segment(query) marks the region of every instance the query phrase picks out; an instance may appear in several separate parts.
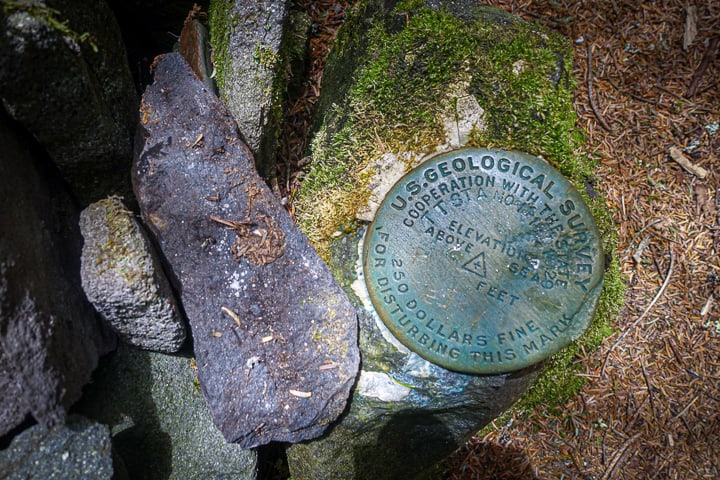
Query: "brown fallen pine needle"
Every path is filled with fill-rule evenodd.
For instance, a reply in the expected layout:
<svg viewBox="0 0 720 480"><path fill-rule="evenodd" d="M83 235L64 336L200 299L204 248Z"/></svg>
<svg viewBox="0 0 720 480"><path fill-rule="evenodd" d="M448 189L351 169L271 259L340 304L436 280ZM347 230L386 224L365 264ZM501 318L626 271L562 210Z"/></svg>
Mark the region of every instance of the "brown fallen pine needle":
<svg viewBox="0 0 720 480"><path fill-rule="evenodd" d="M238 327L242 327L241 321L239 317L235 312L230 309L226 307L221 307L222 310L234 320Z"/></svg>
<svg viewBox="0 0 720 480"><path fill-rule="evenodd" d="M301 398L310 398L313 394L310 392L301 391L297 390L291 389L288 392L294 396Z"/></svg>
<svg viewBox="0 0 720 480"><path fill-rule="evenodd" d="M628 449L632 444L636 440L641 436L641 433L638 433L627 439L624 443L615 453L612 458L608 467L601 478L601 480L609 480L615 478L614 473L617 469L620 464L620 460L624 457Z"/></svg>

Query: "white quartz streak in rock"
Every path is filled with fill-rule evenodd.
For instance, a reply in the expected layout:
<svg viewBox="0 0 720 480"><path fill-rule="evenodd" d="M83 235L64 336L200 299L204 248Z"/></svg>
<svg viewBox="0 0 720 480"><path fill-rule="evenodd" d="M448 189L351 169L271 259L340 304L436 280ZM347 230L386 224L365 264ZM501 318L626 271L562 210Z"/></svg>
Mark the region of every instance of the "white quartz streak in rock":
<svg viewBox="0 0 720 480"><path fill-rule="evenodd" d="M361 371L361 374L358 383L359 394L368 397L372 397L387 402L396 402L401 401L407 397L410 392L410 388L400 384L395 381L387 374L380 372Z"/></svg>

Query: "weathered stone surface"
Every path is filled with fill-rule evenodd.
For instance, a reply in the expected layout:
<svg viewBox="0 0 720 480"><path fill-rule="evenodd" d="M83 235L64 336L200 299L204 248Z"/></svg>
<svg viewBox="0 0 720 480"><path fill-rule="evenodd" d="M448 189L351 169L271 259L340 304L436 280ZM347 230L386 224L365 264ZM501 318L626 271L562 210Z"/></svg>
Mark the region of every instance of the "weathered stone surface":
<svg viewBox="0 0 720 480"><path fill-rule="evenodd" d="M80 216L80 227L84 240L81 262L81 272L83 288L89 300L122 341L137 347L164 352L174 352L180 349L186 337L186 330L176 300L161 266L160 260L141 226L119 197L110 197L94 203L83 210Z"/></svg>
<svg viewBox="0 0 720 480"><path fill-rule="evenodd" d="M404 346L393 336L373 309L364 284L361 261L357 252L363 237L362 232L358 235L344 237L334 245L331 266L341 272L361 299L358 310L360 321L360 346L363 357L362 370L347 412L329 432L319 439L290 446L287 453L292 478L301 480L364 479L394 480L400 478L433 478L434 466L466 441L476 432L512 405L535 379L536 369L527 369L511 374L480 376L457 373L428 362Z"/></svg>
<svg viewBox="0 0 720 480"><path fill-rule="evenodd" d="M120 33L112 13L104 1L82 0L48 0L37 2L5 2L0 13L0 23L3 33L0 37L0 96L9 113L39 140L56 163L77 194L85 201L97 200L108 193L129 190L128 170L132 155L133 112L137 101Z"/></svg>
<svg viewBox="0 0 720 480"><path fill-rule="evenodd" d="M0 478L8 480L44 479L87 479L108 480L120 478L121 467L115 473L109 432L107 426L96 423L77 415L70 415L65 424L60 424L48 429L36 425L24 431L15 438L7 449L0 451Z"/></svg>
<svg viewBox="0 0 720 480"><path fill-rule="evenodd" d="M110 426L113 448L125 465L130 479L152 479L168 478L188 480L254 480L258 454L252 450L242 450L240 446L227 443L213 423L207 406L199 387L193 359L186 357L168 355L140 350L121 345L118 350L102 359L91 384L85 388L83 398L74 409L85 415Z"/></svg>
<svg viewBox="0 0 720 480"><path fill-rule="evenodd" d="M144 217L167 261L192 330L200 381L214 420L226 438L247 448L273 441L298 441L318 436L343 410L359 363L356 315L348 300L318 256L255 171L251 154L239 139L236 125L219 100L201 86L179 54L159 56L155 63L155 83L145 91L141 107L142 116L133 171L134 186Z"/></svg>
<svg viewBox="0 0 720 480"><path fill-rule="evenodd" d="M26 147L33 141L19 131L0 110L0 145L4 146L0 165L0 196L5 204L0 211L0 405L0 435L5 434L30 413L45 429L63 421L66 409L80 397L82 386L88 381L100 355L111 347L82 291L80 277L81 236L77 225L79 212L64 189L64 184L49 166L49 161Z"/></svg>
<svg viewBox="0 0 720 480"><path fill-rule="evenodd" d="M275 160L281 121L281 109L288 83L298 67L302 69L306 46L304 41L310 20L309 16L295 10L287 0L265 0L253 2L236 2L225 0L211 0L209 10L213 58L217 73L217 81L221 98L236 120L243 139L254 154L261 174L267 179L275 176Z"/></svg>
<svg viewBox="0 0 720 480"><path fill-rule="evenodd" d="M221 97L238 124L239 129L248 147L255 153L259 152L264 129L272 119L273 86L287 12L287 0L265 0L258 2L229 2L225 0L214 0L211 13L223 17L213 18L213 22L223 22L223 29L217 28L218 34L224 37L213 40L214 49L218 56L218 62L223 64L218 77ZM222 55L227 55L230 59L223 59Z"/></svg>

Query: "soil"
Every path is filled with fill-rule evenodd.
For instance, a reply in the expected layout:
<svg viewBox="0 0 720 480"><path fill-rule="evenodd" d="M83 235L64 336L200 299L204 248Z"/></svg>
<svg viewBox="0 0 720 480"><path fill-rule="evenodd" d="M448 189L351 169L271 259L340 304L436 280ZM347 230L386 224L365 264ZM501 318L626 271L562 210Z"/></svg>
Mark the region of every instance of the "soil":
<svg viewBox="0 0 720 480"><path fill-rule="evenodd" d="M580 124L587 133L587 153L601 158L596 190L604 196L614 215L619 235L619 252L627 285L626 306L616 325L617 329L598 349L577 359L586 382L581 391L567 404L515 413L506 424L496 425L458 451L448 464L447 479L509 479L562 478L569 479L720 478L720 256L719 213L720 149L720 65L710 52L720 36L720 4L711 0L688 2L696 8L696 36L683 49L683 39L692 24L685 0L638 2L613 0L586 2L531 1L491 3L568 36L575 44L574 74L579 84L574 101ZM672 146L680 150L690 165L685 170L668 153Z"/></svg>

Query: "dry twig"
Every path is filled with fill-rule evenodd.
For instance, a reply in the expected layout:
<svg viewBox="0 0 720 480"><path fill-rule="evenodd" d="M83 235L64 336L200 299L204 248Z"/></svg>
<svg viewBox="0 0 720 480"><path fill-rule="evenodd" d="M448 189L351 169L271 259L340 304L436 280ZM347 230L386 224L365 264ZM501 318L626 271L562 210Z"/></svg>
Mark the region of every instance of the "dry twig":
<svg viewBox="0 0 720 480"><path fill-rule="evenodd" d="M654 396L652 389L652 386L649 379L645 366L644 361L640 359L641 370L645 381L648 392L648 396L650 403L651 409L654 417L656 415L656 411L655 407Z"/></svg>
<svg viewBox="0 0 720 480"><path fill-rule="evenodd" d="M595 103L592 83L593 79L592 68L592 55L591 51L592 49L591 44L589 41L587 44L587 83L588 95L589 103L593 112L597 118L601 126L607 131L612 133L613 129L608 125L600 113Z"/></svg>
<svg viewBox="0 0 720 480"><path fill-rule="evenodd" d="M685 170L701 179L705 179L708 173L704 168L694 164L685 156L679 148L674 146L669 149L670 156L673 160L685 169Z"/></svg>
<svg viewBox="0 0 720 480"><path fill-rule="evenodd" d="M641 433L637 433L631 437L626 440L623 444L615 453L612 458L608 467L601 478L601 480L609 480L613 477L614 473L619 465L620 465L620 461L624 456L631 444L641 436Z"/></svg>
<svg viewBox="0 0 720 480"><path fill-rule="evenodd" d="M704 74L709 65L715 60L716 52L720 43L720 37L715 37L710 40L700 65L698 67L694 74L689 87L686 93L686 97L691 98L697 93L697 89Z"/></svg>
<svg viewBox="0 0 720 480"><path fill-rule="evenodd" d="M689 47L694 40L697 34L697 6L688 6L686 10L686 20L684 33L683 38L683 50L687 51Z"/></svg>
<svg viewBox="0 0 720 480"><path fill-rule="evenodd" d="M610 354L620 343L628 333L636 328L639 323L643 320L652 309L655 304L662 295L669 283L675 261L675 256L672 248L669 250L670 254L670 262L665 279L657 293L638 319L635 320L631 326L623 331L616 341L608 350L606 354L606 357L601 370L601 376L605 376L605 370Z"/></svg>

